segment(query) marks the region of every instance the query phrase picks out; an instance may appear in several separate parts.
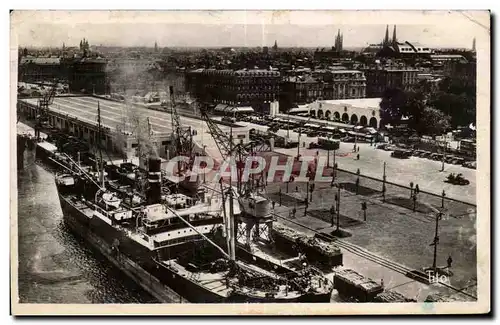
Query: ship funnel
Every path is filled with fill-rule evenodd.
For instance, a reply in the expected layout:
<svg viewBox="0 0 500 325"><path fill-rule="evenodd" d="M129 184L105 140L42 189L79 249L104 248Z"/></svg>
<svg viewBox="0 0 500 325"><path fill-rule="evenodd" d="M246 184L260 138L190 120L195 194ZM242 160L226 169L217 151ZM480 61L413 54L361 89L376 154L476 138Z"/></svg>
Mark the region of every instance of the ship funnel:
<svg viewBox="0 0 500 325"><path fill-rule="evenodd" d="M149 172L148 175L148 183L149 187L147 191L147 204L156 204L161 202L161 168L160 170L161 164L161 159L157 158L149 158L148 163Z"/></svg>

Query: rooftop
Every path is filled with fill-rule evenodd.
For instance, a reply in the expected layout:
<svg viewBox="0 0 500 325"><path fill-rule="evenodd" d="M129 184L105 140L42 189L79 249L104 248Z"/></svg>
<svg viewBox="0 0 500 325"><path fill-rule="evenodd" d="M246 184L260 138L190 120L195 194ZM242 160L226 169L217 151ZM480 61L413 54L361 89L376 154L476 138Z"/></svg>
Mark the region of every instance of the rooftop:
<svg viewBox="0 0 500 325"><path fill-rule="evenodd" d="M350 99L328 100L320 100L319 102L327 104L335 105L339 105L352 106L360 108L374 108L374 107L378 108L381 101L381 98L360 98L358 99Z"/></svg>

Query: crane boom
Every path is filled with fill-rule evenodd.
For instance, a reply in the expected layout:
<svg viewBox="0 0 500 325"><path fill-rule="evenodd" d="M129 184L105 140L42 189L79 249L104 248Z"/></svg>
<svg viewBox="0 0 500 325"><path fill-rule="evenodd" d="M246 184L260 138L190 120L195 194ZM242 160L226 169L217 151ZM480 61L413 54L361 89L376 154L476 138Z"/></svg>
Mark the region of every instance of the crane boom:
<svg viewBox="0 0 500 325"><path fill-rule="evenodd" d="M209 116L205 108L199 107L203 120L205 121L223 159L233 158L236 163L238 180L237 178L237 184L238 194L242 195L245 192L251 192L256 190L252 184L254 183L246 182L244 187L242 181L243 171L247 157L255 155L257 152L268 151L271 149L266 139L261 139L257 141L252 141L248 143L239 143L232 146L232 128L229 136L223 131L219 127Z"/></svg>
<svg viewBox="0 0 500 325"><path fill-rule="evenodd" d="M193 147L192 132L191 127L183 127L180 122L180 118L176 106L173 86L169 87L171 102L171 111L172 131L174 146L177 155L186 156L191 157L193 153ZM184 171L191 168L192 163L187 164L179 162L178 168L179 172Z"/></svg>

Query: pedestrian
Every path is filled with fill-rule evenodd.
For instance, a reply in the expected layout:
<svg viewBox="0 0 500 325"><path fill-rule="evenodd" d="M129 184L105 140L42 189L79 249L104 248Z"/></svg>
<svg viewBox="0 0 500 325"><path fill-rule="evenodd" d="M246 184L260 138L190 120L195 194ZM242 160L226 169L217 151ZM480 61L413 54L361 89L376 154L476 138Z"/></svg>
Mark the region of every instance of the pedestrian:
<svg viewBox="0 0 500 325"><path fill-rule="evenodd" d="M450 268L451 268L453 260L452 259L451 255L450 254L447 260L447 267Z"/></svg>
<svg viewBox="0 0 500 325"><path fill-rule="evenodd" d="M292 214L295 219L296 214L296 210L297 212L296 207L294 207L292 211Z"/></svg>
<svg viewBox="0 0 500 325"><path fill-rule="evenodd" d="M274 211L275 207L275 201L272 201L272 208Z"/></svg>
<svg viewBox="0 0 500 325"><path fill-rule="evenodd" d="M358 153L360 149L360 148L358 145L357 150Z"/></svg>
<svg viewBox="0 0 500 325"><path fill-rule="evenodd" d="M357 155L357 160L361 159L360 158L359 152Z"/></svg>

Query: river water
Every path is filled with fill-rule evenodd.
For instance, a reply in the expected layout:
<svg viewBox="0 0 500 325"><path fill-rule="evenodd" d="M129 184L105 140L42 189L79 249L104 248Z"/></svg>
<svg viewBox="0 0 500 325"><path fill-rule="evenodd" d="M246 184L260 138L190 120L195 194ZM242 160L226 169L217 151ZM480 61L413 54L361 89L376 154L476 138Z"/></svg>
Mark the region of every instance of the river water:
<svg viewBox="0 0 500 325"><path fill-rule="evenodd" d="M156 303L155 299L147 293L117 269L110 265L103 256L86 248L85 244L72 234L64 224L55 186L53 175L48 168L35 162L34 151L25 150L24 159L24 169L18 171L18 240L19 262L18 272L19 296L19 302L24 303Z"/></svg>

